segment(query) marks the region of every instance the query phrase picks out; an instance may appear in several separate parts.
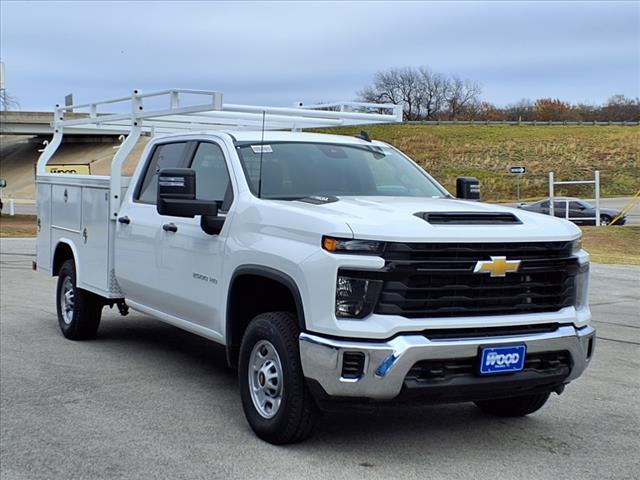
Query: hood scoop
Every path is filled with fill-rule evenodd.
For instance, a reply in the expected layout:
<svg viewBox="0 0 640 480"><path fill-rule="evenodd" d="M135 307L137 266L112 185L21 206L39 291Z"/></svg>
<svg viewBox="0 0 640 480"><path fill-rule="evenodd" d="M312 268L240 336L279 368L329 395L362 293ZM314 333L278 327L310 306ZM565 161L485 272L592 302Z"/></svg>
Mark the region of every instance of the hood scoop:
<svg viewBox="0 0 640 480"><path fill-rule="evenodd" d="M418 212L413 214L432 225L498 225L521 224L521 220L512 213L498 212Z"/></svg>

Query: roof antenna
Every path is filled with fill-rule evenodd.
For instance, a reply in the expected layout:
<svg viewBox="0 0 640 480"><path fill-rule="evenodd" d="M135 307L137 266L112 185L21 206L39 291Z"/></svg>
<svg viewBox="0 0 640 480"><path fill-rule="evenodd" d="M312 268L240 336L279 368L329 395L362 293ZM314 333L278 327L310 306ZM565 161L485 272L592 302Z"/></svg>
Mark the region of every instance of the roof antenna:
<svg viewBox="0 0 640 480"><path fill-rule="evenodd" d="M369 142L371 142L371 139L368 133L368 132L363 130L363 131L360 132L360 134L355 136L355 137L363 140Z"/></svg>
<svg viewBox="0 0 640 480"><path fill-rule="evenodd" d="M262 122L260 151L259 168L258 191L258 198L261 198L262 176L263 158L264 147L264 143L265 121L266 111L263 111Z"/></svg>

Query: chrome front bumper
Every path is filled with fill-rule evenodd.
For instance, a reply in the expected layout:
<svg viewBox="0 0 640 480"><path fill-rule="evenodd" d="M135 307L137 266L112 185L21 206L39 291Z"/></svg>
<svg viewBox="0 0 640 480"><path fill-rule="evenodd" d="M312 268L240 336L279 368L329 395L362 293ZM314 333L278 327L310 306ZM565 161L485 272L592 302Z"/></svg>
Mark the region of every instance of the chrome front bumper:
<svg viewBox="0 0 640 480"><path fill-rule="evenodd" d="M396 397L400 393L409 370L419 361L471 358L477 356L481 346L494 346L506 344L523 343L527 345L527 354L541 352L568 351L572 358L572 367L566 383L579 377L586 368L593 353L595 342L595 330L589 326L578 329L572 326L561 326L554 332L525 335L437 340L430 340L422 335L414 334L397 336L386 342L366 342L330 339L302 332L299 339L302 366L305 377L317 381L329 396L344 397L353 397L386 400ZM363 374L357 379L342 377L342 360L345 352L363 352L365 357Z"/></svg>

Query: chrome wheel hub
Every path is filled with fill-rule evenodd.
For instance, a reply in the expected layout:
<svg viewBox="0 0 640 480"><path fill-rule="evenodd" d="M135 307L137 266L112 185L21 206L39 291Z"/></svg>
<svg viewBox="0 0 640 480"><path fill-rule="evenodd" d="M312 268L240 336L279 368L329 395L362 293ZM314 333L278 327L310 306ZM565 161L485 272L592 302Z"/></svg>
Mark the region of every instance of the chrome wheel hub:
<svg viewBox="0 0 640 480"><path fill-rule="evenodd" d="M251 398L256 409L261 416L268 419L274 417L277 413L281 404L282 398L282 366L277 352L274 346L268 340L261 340L254 347L250 355L248 376Z"/></svg>
<svg viewBox="0 0 640 480"><path fill-rule="evenodd" d="M70 277L66 277L63 283L60 294L60 301L62 318L65 324L69 325L72 322L75 303L75 294L73 285L72 281Z"/></svg>

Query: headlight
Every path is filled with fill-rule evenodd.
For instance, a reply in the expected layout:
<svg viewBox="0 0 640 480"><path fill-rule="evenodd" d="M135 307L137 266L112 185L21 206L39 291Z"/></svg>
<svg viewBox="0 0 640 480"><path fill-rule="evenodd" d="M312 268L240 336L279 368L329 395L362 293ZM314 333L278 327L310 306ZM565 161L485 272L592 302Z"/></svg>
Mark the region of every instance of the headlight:
<svg viewBox="0 0 640 480"><path fill-rule="evenodd" d="M579 271L575 278L575 307L577 311L587 306L588 300L589 272L589 265L587 264L582 266Z"/></svg>
<svg viewBox="0 0 640 480"><path fill-rule="evenodd" d="M572 242L572 249L571 253L573 254L578 253L581 249L582 251L582 238L578 238Z"/></svg>
<svg viewBox="0 0 640 480"><path fill-rule="evenodd" d="M335 313L338 318L363 318L372 312L383 284L382 280L374 280L337 275Z"/></svg>
<svg viewBox="0 0 640 480"><path fill-rule="evenodd" d="M322 248L332 253L364 254L368 254L372 255L381 253L384 247L384 242L364 240L342 239L325 236L322 239Z"/></svg>

